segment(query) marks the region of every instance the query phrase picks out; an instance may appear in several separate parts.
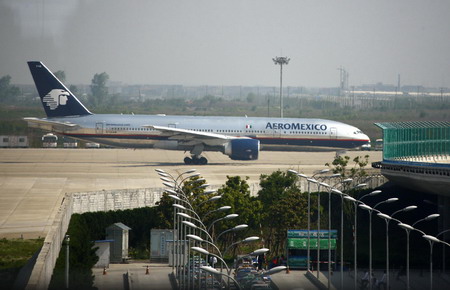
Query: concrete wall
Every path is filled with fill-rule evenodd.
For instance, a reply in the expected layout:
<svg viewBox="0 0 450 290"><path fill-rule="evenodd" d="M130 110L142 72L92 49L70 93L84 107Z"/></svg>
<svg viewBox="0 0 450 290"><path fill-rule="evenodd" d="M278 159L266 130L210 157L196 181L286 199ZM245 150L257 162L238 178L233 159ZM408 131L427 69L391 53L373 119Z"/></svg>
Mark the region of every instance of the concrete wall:
<svg viewBox="0 0 450 290"><path fill-rule="evenodd" d="M122 210L131 209L149 206L154 206L156 202L160 200L164 190L159 188L155 189L145 188L139 189L108 190L92 192L74 193L71 195L73 200L73 213L79 213L116 210Z"/></svg>
<svg viewBox="0 0 450 290"><path fill-rule="evenodd" d="M44 244L38 256L26 288L30 290L35 289L47 289L53 272L54 267L62 245L70 220L72 213L72 200L71 195L66 195L47 235L44 241Z"/></svg>
<svg viewBox="0 0 450 290"><path fill-rule="evenodd" d="M44 244L33 268L30 278L26 287L27 290L44 290L48 288L56 261L58 257L65 235L67 231L72 213L79 213L114 210L123 210L155 205L162 195L164 189L152 189L146 188L144 189L131 189L76 193L66 195L52 224L51 228L44 241Z"/></svg>

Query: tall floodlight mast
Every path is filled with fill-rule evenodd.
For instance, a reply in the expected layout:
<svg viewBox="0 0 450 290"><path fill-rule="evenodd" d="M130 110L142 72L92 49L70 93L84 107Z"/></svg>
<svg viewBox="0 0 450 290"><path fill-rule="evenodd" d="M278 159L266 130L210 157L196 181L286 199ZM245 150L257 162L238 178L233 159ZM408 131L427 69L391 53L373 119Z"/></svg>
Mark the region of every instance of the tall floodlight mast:
<svg viewBox="0 0 450 290"><path fill-rule="evenodd" d="M275 65L280 65L280 118L283 118L283 106L282 89L282 75L283 65L287 65L289 63L290 59L291 58L285 57L276 57L272 59L274 60Z"/></svg>

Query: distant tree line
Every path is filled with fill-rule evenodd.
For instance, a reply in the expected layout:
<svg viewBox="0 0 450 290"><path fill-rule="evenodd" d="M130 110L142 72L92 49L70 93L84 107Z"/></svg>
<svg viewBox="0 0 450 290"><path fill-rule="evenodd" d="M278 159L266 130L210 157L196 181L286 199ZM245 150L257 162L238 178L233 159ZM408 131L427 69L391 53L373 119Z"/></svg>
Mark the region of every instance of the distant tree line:
<svg viewBox="0 0 450 290"><path fill-rule="evenodd" d="M7 75L0 78L0 103L4 103L6 104L11 101L20 94L20 91L18 87L11 85L11 76Z"/></svg>

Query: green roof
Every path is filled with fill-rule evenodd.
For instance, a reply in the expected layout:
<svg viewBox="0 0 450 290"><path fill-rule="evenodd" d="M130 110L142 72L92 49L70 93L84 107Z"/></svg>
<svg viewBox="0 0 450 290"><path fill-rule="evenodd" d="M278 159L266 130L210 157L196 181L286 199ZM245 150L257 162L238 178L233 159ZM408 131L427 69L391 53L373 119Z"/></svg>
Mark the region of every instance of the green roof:
<svg viewBox="0 0 450 290"><path fill-rule="evenodd" d="M444 121L413 121L409 122L390 122L376 123L374 124L382 129L402 129L423 128L445 128L450 127L450 122Z"/></svg>
<svg viewBox="0 0 450 290"><path fill-rule="evenodd" d="M421 156L446 155L450 154L450 122L444 121L413 121L411 122L397 122L375 123L376 126L380 127L383 131L383 159L400 159Z"/></svg>

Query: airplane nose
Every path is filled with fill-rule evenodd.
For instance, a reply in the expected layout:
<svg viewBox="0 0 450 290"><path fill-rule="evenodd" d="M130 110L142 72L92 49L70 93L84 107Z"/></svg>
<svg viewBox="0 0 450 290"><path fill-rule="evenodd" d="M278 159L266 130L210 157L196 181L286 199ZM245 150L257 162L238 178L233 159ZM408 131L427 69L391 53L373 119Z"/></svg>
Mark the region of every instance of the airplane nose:
<svg viewBox="0 0 450 290"><path fill-rule="evenodd" d="M370 138L365 134L363 134L362 138L363 140L367 140L368 143L370 143Z"/></svg>

